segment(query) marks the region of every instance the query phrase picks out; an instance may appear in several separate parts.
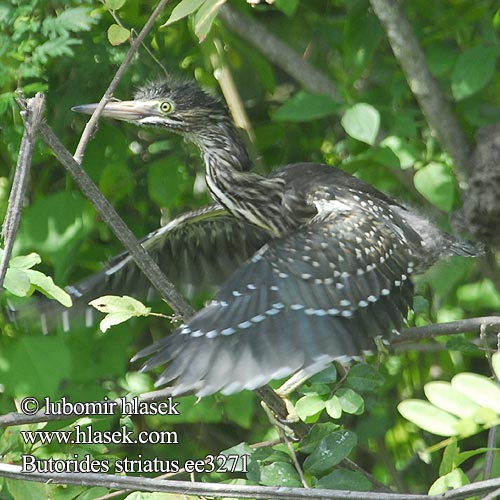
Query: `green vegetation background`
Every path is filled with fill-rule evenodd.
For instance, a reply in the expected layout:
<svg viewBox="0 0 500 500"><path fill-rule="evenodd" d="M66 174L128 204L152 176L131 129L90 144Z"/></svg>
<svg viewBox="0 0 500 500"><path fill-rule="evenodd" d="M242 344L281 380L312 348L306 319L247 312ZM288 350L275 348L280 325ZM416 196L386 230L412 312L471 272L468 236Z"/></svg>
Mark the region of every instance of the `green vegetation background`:
<svg viewBox="0 0 500 500"><path fill-rule="evenodd" d="M384 31L365 0L285 0L251 9L243 0L231 0L231 5L257 20L319 68L338 89L342 101L306 93L293 78L269 62L268 58L217 20L202 44L195 36L191 17L161 29L158 23L145 42L150 52L172 73L195 79L202 85L220 93L210 59L215 55L231 72L255 132L255 149L261 171L297 161L315 161L336 165L432 215L447 230L449 214L461 204L452 162L433 136L388 45ZM47 95L46 119L71 152L75 148L86 120L69 110L73 105L99 101L127 50L128 43L112 46L107 31L114 22L109 6L126 28L141 29L156 3L150 0L125 2L13 0L0 4L0 220L4 215L23 128L15 98L17 91L29 96L40 90ZM437 348L410 350L370 362L380 373L363 367L357 383L346 385L363 397L363 403L334 420L322 405L299 409L308 422L343 426L357 436L357 445L349 456L381 481L404 491L425 492L440 474L441 451L425 455L427 463L417 458L416 452L439 440L404 420L396 409L397 402L409 397L422 397L423 385L433 379L448 380L463 370L491 375L484 354L462 336L437 342ZM152 375L139 375L128 361L139 348L169 331L167 320L146 318L135 320L102 333L96 329L80 329L44 336L36 329L22 334L11 325L3 325L0 340L0 413L10 412L24 395L86 401L152 389ZM175 137L122 124L102 122L85 155L83 166L139 238L184 211L210 201L202 181L203 167L196 150ZM500 121L500 77L496 71L499 45L500 13L497 2L456 0L435 2L416 0L404 3L404 9L425 52L429 66L452 104L472 142L478 128ZM119 244L41 140L36 149L15 253L39 252L43 261L42 269L63 287L97 270L121 249ZM23 445L15 427L0 432L0 458L17 463L21 453L35 453L38 457L71 456L75 453L123 457L201 458L244 442L254 443L277 436L254 395L247 392L229 397L214 395L194 405L194 398L182 399L180 418L96 419L95 428L175 429L183 446L40 446L33 449ZM416 325L487 315L500 308L500 294L472 261L458 258L440 266L421 279L411 323ZM285 446L262 452L249 479L262 484L301 485ZM162 69L146 50L141 49L115 96L128 99L136 87L162 75ZM339 381L331 373L293 397L294 401L305 395L324 401ZM337 478L318 484L325 487L365 489L362 478L345 475L345 484ZM28 498L19 487L0 479L0 498ZM486 436L483 432L460 444L467 450L485 446ZM314 484L327 474L312 467L307 478ZM76 487L65 492L64 498L76 498L83 490ZM467 464L466 470L481 466L482 455ZM192 297L199 308L210 292ZM176 3L172 1L160 21L165 22ZM52 487L51 498L63 498L60 488ZM49 424L45 429L66 428L64 423ZM385 136L376 140L379 119ZM42 485L26 485L30 494ZM154 309L169 313L161 303ZM211 480L234 478L212 475ZM87 490L84 498L96 498Z"/></svg>

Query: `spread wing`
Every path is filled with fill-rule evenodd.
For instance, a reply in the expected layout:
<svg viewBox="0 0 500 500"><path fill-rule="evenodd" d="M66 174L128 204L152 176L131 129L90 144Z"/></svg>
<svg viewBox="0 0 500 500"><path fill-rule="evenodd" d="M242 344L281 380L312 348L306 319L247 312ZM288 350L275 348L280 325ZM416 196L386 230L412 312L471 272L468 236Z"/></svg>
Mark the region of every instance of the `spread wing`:
<svg viewBox="0 0 500 500"><path fill-rule="evenodd" d="M388 334L392 328L399 328L410 303L413 290L409 277L412 267L406 246L404 234L391 230L388 222L360 210L351 210L316 217L311 223L284 237L271 240L225 282L214 301L194 315L184 326L139 353L136 358L152 355L143 366L144 371L167 364L156 385L172 384L173 395L192 391L201 396L221 390L225 394L258 387L272 379L281 378L302 369L316 372L334 359L354 357L373 347L373 337Z"/></svg>
<svg viewBox="0 0 500 500"><path fill-rule="evenodd" d="M175 284L189 284L198 287L219 285L239 266L265 244L269 237L265 231L232 217L216 203L206 207L186 213L146 236L141 242L157 262L162 270ZM85 323L89 326L94 322L93 315L95 310L88 306L89 301L106 294L129 295L144 299L150 288L149 282L128 253L124 252L111 260L103 270L65 289L73 298L74 307L67 309L55 301L44 299L33 302L23 309L10 312L18 324L27 326L40 325L44 332L51 331L59 324L66 330L70 329L71 322L79 317L85 317Z"/></svg>

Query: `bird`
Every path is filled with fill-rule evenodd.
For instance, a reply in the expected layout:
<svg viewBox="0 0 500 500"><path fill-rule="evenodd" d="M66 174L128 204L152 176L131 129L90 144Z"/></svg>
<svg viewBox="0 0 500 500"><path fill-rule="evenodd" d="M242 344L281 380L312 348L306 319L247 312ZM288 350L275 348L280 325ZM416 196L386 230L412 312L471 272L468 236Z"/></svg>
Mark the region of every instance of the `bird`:
<svg viewBox="0 0 500 500"><path fill-rule="evenodd" d="M317 373L334 361L357 359L374 349L374 339L400 330L411 307L414 293L413 276L426 270L439 260L452 255L475 256L481 252L479 245L444 232L419 212L394 199L358 178L330 165L315 163L296 163L277 168L267 176L256 173L243 139L222 99L203 89L195 81L165 78L140 87L131 100L115 100L107 102L101 114L105 117L178 134L197 146L204 164L206 184L213 201L209 206L189 212L143 239L143 245L157 257L168 274L180 281L221 284L214 298L174 331L137 353L131 361L143 359L142 371L158 369L157 387L167 386L172 395L195 394L200 397L218 392L230 394L244 390L254 390L274 379L280 379L302 370L307 374ZM76 298L89 298L107 287L120 290L133 263L127 253L119 256L102 272L67 290ZM97 104L84 104L71 108L77 113L92 114Z"/></svg>

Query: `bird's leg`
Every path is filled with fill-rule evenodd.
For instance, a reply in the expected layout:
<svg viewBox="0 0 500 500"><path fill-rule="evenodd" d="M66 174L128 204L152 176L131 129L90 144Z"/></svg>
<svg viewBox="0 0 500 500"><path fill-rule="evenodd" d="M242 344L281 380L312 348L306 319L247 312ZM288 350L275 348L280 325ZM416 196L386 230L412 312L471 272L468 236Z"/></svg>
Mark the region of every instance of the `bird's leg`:
<svg viewBox="0 0 500 500"><path fill-rule="evenodd" d="M290 402L282 398L272 389L268 386L264 386L256 390L256 393L262 401L261 405L268 416L270 421L280 429L286 430L287 434L299 439L303 438L309 431L309 426L299 419L298 419ZM294 418L289 418L291 414Z"/></svg>
<svg viewBox="0 0 500 500"><path fill-rule="evenodd" d="M298 421L298 419L291 422L281 418L274 413L264 401L261 401L261 405L265 412L271 424L276 427L282 439L286 436L287 437L296 440L293 430L286 424L296 422Z"/></svg>

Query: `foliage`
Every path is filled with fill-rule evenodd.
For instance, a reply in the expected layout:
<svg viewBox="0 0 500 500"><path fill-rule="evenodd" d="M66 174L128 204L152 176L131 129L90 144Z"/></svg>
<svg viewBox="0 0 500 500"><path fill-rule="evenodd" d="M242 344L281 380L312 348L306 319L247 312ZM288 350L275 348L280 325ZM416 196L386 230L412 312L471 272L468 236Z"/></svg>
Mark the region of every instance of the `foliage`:
<svg viewBox="0 0 500 500"><path fill-rule="evenodd" d="M454 165L431 131L408 86L367 0L275 1L273 5L261 3L253 8L239 0L226 0L230 5L257 20L322 71L336 87L338 96L319 95L303 88L259 51L229 30L216 16L223 1L171 1L118 88L117 97L126 98L141 84L164 73L154 57L171 72L191 77L217 92L214 58L230 70L253 125L260 171L297 161L318 161L338 166L385 191L434 215L445 229L450 214L461 205ZM484 355L468 335L421 347L371 360L339 375L333 367L312 378L290 396L295 414L311 426L307 437L292 445L309 486L364 491L371 489L373 478L401 491L438 493L467 481L466 472L482 470L486 450L485 422L477 421L466 439L451 438L445 444L433 435L435 423L421 430L397 413L397 403L427 396L434 408L443 408L444 394L436 380L446 381L446 396L465 373L475 373L477 378L466 381L475 391L492 376ZM141 29L157 2L150 0L11 1L0 4L0 134L0 217L5 214L9 188L23 127L14 99L18 90L29 96L40 90L47 93L47 120L70 150L75 147L85 121L68 110L74 105L98 101L127 50L130 39ZM9 427L0 433L0 454L3 462L19 463L24 452L40 458L72 458L75 454L113 462L126 458L188 461L219 453L248 455L248 472L196 474L204 481L241 481L251 484L299 486L303 483L288 445L250 446L279 436L249 391L231 396L215 395L196 402L194 397L180 398L180 415L123 416L118 418L92 416L78 421ZM11 412L23 397L92 401L152 391L155 374L138 374L128 360L143 346L165 335L170 326L165 318L143 317L129 304L113 313L135 317L102 333L96 328L75 328L45 336L35 327L27 332L5 324L0 335L0 413ZM210 198L201 180L203 171L197 151L171 135L103 122L85 154L83 165L137 236L142 236L183 211L206 204ZM494 0L439 2L416 0L403 6L424 50L429 67L450 100L468 136L500 119L500 75L495 71L499 50L500 11ZM72 284L94 271L122 249L42 142L37 143L30 184L12 266L27 275L34 263L59 284ZM413 325L491 314L500 308L500 293L473 261L456 257L419 279L415 310L408 321ZM74 431L77 425L98 430L177 431L181 445L26 444L19 433L26 430ZM0 480L0 498L95 498L108 490ZM374 478L347 469L346 457L360 464ZM191 294L193 304L200 307L212 291ZM146 304L168 315L165 304ZM498 453L493 464L493 474L499 476ZM423 427L421 418L411 420Z"/></svg>
<svg viewBox="0 0 500 500"><path fill-rule="evenodd" d="M53 279L32 268L36 265L41 263L40 255L32 253L24 256L17 256L11 259L7 268L3 287L12 294L19 297L26 297L32 295L36 290L48 297L57 300L66 307L71 307L72 303L70 295L62 289L54 284ZM0 261L5 251L0 247Z"/></svg>

